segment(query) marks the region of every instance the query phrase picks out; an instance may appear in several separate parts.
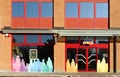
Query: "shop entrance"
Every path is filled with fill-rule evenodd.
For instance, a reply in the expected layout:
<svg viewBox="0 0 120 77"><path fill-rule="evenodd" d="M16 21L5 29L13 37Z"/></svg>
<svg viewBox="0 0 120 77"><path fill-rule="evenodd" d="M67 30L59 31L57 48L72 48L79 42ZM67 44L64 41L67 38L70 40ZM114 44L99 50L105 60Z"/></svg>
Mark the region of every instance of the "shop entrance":
<svg viewBox="0 0 120 77"><path fill-rule="evenodd" d="M93 40L93 44L89 45L87 45L79 43L81 40L77 42L77 41L72 42L74 41L72 40L73 41L69 40L71 41L66 41L66 47L65 45L66 49L66 63L68 60L71 66L72 66L73 62L75 64L77 64L77 72L97 72L97 61L99 60L101 63L104 57L105 61L105 62L109 64L109 60L108 56L109 56L108 42L105 40L106 41L102 40L102 42L100 39L98 43L97 41L99 40L94 39L96 40ZM67 69L67 64L66 67Z"/></svg>
<svg viewBox="0 0 120 77"><path fill-rule="evenodd" d="M75 62L78 66L77 67L77 71L80 72L97 72L97 60L100 60L100 63L104 57L107 64L108 62L108 48L104 48L90 47L84 47L74 48L70 47L72 48L67 48L66 56L68 60L69 59L70 64L72 64L72 60L74 60L74 64Z"/></svg>

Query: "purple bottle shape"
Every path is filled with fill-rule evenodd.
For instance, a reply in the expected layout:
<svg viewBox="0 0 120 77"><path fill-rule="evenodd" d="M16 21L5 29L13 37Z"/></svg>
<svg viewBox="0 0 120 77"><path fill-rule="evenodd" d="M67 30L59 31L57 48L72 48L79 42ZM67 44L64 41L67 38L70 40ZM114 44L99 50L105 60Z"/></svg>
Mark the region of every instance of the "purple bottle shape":
<svg viewBox="0 0 120 77"><path fill-rule="evenodd" d="M16 72L20 72L20 59L18 55L16 58L16 63L15 64L16 68Z"/></svg>
<svg viewBox="0 0 120 77"><path fill-rule="evenodd" d="M24 72L26 68L24 60L22 58L20 69L21 72Z"/></svg>

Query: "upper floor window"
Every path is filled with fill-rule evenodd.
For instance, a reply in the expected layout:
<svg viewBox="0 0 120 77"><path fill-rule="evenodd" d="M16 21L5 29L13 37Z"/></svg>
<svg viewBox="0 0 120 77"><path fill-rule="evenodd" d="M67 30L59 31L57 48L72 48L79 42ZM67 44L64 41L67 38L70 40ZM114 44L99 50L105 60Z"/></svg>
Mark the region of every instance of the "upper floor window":
<svg viewBox="0 0 120 77"><path fill-rule="evenodd" d="M80 17L83 18L93 18L94 14L94 4L91 2L81 2L80 5Z"/></svg>
<svg viewBox="0 0 120 77"><path fill-rule="evenodd" d="M24 16L24 3L22 2L13 2L12 5L12 16L16 17L20 17Z"/></svg>
<svg viewBox="0 0 120 77"><path fill-rule="evenodd" d="M108 3L96 3L96 17L99 18L108 18Z"/></svg>
<svg viewBox="0 0 120 77"><path fill-rule="evenodd" d="M53 15L53 3L51 2L13 2L12 5L12 16L15 17L24 17L31 18L44 17L42 18L47 17L52 17ZM41 7L40 5L41 3Z"/></svg>
<svg viewBox="0 0 120 77"><path fill-rule="evenodd" d="M78 4L75 2L70 2L66 3L66 17L70 18L71 17L78 17Z"/></svg>
<svg viewBox="0 0 120 77"><path fill-rule="evenodd" d="M42 2L42 17L52 17L53 15L53 10L52 6L53 6L52 2Z"/></svg>
<svg viewBox="0 0 120 77"><path fill-rule="evenodd" d="M34 17L32 18L38 17L38 2L27 2L26 9L26 16L29 17Z"/></svg>
<svg viewBox="0 0 120 77"><path fill-rule="evenodd" d="M76 17L85 18L94 18L96 15L96 18L108 18L108 3L102 3L104 2L99 3L89 2L79 2L81 3L73 2L66 2L66 17L69 18L78 18Z"/></svg>

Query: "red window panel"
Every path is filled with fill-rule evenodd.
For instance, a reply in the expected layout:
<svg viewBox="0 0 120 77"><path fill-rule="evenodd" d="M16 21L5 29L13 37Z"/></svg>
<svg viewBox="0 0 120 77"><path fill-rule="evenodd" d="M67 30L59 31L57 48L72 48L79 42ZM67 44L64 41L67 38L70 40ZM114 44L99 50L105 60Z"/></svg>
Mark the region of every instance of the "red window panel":
<svg viewBox="0 0 120 77"><path fill-rule="evenodd" d="M41 27L39 28L46 29L52 29L52 18L42 18L41 21Z"/></svg>
<svg viewBox="0 0 120 77"><path fill-rule="evenodd" d="M78 27L78 18L66 18L65 21L65 28L68 29L77 29Z"/></svg>
<svg viewBox="0 0 120 77"><path fill-rule="evenodd" d="M82 29L94 29L94 19L88 19L86 18L82 19L83 18L79 19L79 28Z"/></svg>
<svg viewBox="0 0 120 77"><path fill-rule="evenodd" d="M12 18L12 27L15 28L22 28L26 25L25 24L24 18L20 17L22 18Z"/></svg>
<svg viewBox="0 0 120 77"><path fill-rule="evenodd" d="M39 18L26 18L26 28L39 28L40 27Z"/></svg>
<svg viewBox="0 0 120 77"><path fill-rule="evenodd" d="M108 18L96 18L95 22L96 26L95 24L96 29L108 29Z"/></svg>

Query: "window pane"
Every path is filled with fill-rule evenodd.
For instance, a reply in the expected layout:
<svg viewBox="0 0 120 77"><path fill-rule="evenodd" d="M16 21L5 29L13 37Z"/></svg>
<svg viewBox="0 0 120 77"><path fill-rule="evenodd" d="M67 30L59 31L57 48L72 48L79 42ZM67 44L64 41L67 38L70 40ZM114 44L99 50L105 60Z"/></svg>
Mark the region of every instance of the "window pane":
<svg viewBox="0 0 120 77"><path fill-rule="evenodd" d="M26 35L27 39L27 43L38 43L38 35Z"/></svg>
<svg viewBox="0 0 120 77"><path fill-rule="evenodd" d="M26 13L27 15L25 16L30 17L38 17L38 2L27 2L27 7L25 8L27 8L26 12L28 13Z"/></svg>
<svg viewBox="0 0 120 77"><path fill-rule="evenodd" d="M15 17L19 17L24 16L24 3L22 2L13 2L12 5L12 16Z"/></svg>
<svg viewBox="0 0 120 77"><path fill-rule="evenodd" d="M78 4L73 2L73 3L68 2L67 4L66 2L66 17L69 17L67 18L72 17L78 17Z"/></svg>
<svg viewBox="0 0 120 77"><path fill-rule="evenodd" d="M94 4L91 2L81 2L80 5L80 17L83 18L93 18L94 14Z"/></svg>
<svg viewBox="0 0 120 77"><path fill-rule="evenodd" d="M99 44L108 44L108 37L96 37L96 43Z"/></svg>
<svg viewBox="0 0 120 77"><path fill-rule="evenodd" d="M79 37L66 37L66 43L79 43L78 40L79 42L78 38Z"/></svg>
<svg viewBox="0 0 120 77"><path fill-rule="evenodd" d="M16 43L23 43L24 41L24 35L13 35L13 42Z"/></svg>
<svg viewBox="0 0 120 77"><path fill-rule="evenodd" d="M78 51L78 70L86 70L86 49L84 48L79 48Z"/></svg>
<svg viewBox="0 0 120 77"><path fill-rule="evenodd" d="M108 53L107 52L108 50L104 48L99 48L98 51L98 60L102 61L103 58L105 58L107 64L108 62Z"/></svg>
<svg viewBox="0 0 120 77"><path fill-rule="evenodd" d="M43 2L42 5L42 17L52 17L53 13L53 7L52 2Z"/></svg>
<svg viewBox="0 0 120 77"><path fill-rule="evenodd" d="M108 3L96 3L96 17L99 18L108 18Z"/></svg>
<svg viewBox="0 0 120 77"><path fill-rule="evenodd" d="M51 35L42 35L42 43L49 44L53 43L52 44L54 43L53 36Z"/></svg>
<svg viewBox="0 0 120 77"><path fill-rule="evenodd" d="M67 55L66 56L69 61L70 65L73 59L75 64L76 62L76 49L72 48L68 48L67 51Z"/></svg>

